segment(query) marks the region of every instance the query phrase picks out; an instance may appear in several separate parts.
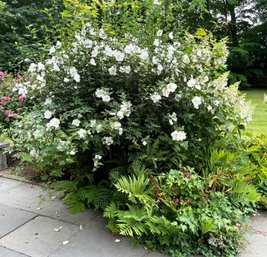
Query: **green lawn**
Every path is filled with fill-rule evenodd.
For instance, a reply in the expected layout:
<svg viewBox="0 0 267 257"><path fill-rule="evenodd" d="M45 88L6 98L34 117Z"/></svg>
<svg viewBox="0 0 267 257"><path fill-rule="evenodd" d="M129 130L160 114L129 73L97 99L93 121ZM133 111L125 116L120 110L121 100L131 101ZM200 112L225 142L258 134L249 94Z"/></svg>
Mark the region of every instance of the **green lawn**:
<svg viewBox="0 0 267 257"><path fill-rule="evenodd" d="M252 103L256 105L255 113L254 114L253 119L250 123L247 129L248 131L253 133L254 134L262 133L267 134L267 103L264 102L264 93L267 94L267 89L263 90L264 89L254 89L252 90L241 91L243 92L241 93L245 93L248 100L252 101Z"/></svg>

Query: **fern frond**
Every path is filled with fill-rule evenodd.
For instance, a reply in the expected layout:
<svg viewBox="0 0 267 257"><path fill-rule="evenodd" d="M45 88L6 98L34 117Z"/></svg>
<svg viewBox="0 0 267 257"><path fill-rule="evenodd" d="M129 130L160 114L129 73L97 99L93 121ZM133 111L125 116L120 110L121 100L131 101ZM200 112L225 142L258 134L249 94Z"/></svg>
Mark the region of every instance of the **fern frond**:
<svg viewBox="0 0 267 257"><path fill-rule="evenodd" d="M69 194L68 193L64 199L64 200L66 203L70 212L70 213L75 214L85 211L86 207L86 206L82 200L80 199L78 195L74 193L75 194L70 193Z"/></svg>
<svg viewBox="0 0 267 257"><path fill-rule="evenodd" d="M138 177L135 176L131 177L121 177L115 185L118 191L122 192L128 195L129 200L137 204L137 200L143 203L147 203L152 201L151 197L149 196L150 192L150 189L148 188L149 184L149 179L144 176L146 175L142 174Z"/></svg>
<svg viewBox="0 0 267 257"><path fill-rule="evenodd" d="M233 195L232 194L233 201L243 204L254 203L259 202L262 196L261 195L257 190L257 188L253 185L241 179L235 179L235 180L231 182L231 184Z"/></svg>

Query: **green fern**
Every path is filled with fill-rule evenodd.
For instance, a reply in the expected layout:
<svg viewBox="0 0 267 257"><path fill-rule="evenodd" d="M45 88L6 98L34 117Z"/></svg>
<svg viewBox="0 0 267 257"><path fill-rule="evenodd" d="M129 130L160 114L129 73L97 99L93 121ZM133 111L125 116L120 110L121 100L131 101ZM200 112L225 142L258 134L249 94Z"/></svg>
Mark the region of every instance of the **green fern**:
<svg viewBox="0 0 267 257"><path fill-rule="evenodd" d="M262 196L261 195L257 190L257 189L254 185L250 184L244 180L240 178L236 178L236 179L230 182L230 187L232 188L232 192L233 192L231 196L233 200L233 202L244 204L256 203L259 202Z"/></svg>
<svg viewBox="0 0 267 257"><path fill-rule="evenodd" d="M129 200L133 202L133 203L137 203L138 201L144 203L150 203L152 200L150 196L149 196L151 189L149 189L149 179L144 176L146 175L142 174L138 177L134 176L130 177L121 177L115 185L115 186L119 192L122 192L128 195Z"/></svg>
<svg viewBox="0 0 267 257"><path fill-rule="evenodd" d="M129 209L128 211L119 211L118 214L118 218L117 225L119 229L120 233L120 234L133 237L134 236L142 236L143 234L147 234L148 228L146 224L147 217L147 213L144 209L140 209L138 206L134 206L128 205Z"/></svg>
<svg viewBox="0 0 267 257"><path fill-rule="evenodd" d="M64 200L66 203L70 212L70 213L75 214L82 212L86 210L86 206L83 200L81 200L77 194L73 193L70 193L65 196Z"/></svg>

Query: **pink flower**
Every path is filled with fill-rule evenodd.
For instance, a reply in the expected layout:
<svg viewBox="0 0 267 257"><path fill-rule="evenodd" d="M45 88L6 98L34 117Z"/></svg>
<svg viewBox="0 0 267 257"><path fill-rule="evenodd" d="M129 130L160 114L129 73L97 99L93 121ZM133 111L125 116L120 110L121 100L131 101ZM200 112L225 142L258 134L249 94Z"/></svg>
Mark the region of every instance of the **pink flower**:
<svg viewBox="0 0 267 257"><path fill-rule="evenodd" d="M22 103L25 99L25 97L23 96L19 96L19 102Z"/></svg>
<svg viewBox="0 0 267 257"><path fill-rule="evenodd" d="M13 116L14 119L18 119L18 114L16 113L14 113Z"/></svg>
<svg viewBox="0 0 267 257"><path fill-rule="evenodd" d="M7 98L7 101L11 101L11 97L9 95Z"/></svg>
<svg viewBox="0 0 267 257"><path fill-rule="evenodd" d="M23 81L23 78L19 73L18 77L18 81L21 82Z"/></svg>
<svg viewBox="0 0 267 257"><path fill-rule="evenodd" d="M6 122L10 122L10 118L8 117L6 117L5 120Z"/></svg>
<svg viewBox="0 0 267 257"><path fill-rule="evenodd" d="M0 78L4 78L5 75L3 71L0 70Z"/></svg>
<svg viewBox="0 0 267 257"><path fill-rule="evenodd" d="M6 97L2 97L1 99L1 103L4 104L6 103L7 99Z"/></svg>
<svg viewBox="0 0 267 257"><path fill-rule="evenodd" d="M0 110L3 110L3 106L1 104L0 106Z"/></svg>
<svg viewBox="0 0 267 257"><path fill-rule="evenodd" d="M8 116L12 113L11 112L10 110L6 110L5 113L6 116Z"/></svg>

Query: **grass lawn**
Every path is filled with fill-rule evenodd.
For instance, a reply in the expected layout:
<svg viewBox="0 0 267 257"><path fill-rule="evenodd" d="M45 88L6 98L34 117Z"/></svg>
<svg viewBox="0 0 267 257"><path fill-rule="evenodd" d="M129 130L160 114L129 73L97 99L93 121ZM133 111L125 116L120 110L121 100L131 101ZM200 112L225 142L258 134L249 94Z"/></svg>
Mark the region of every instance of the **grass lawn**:
<svg viewBox="0 0 267 257"><path fill-rule="evenodd" d="M255 89L251 90L245 90L241 92L246 94L247 101L248 100L249 100L254 104L256 105L255 112L253 118L253 119L250 123L247 129L248 131L253 133L254 134L263 133L267 135L267 103L264 102L264 92L267 96L267 89Z"/></svg>

